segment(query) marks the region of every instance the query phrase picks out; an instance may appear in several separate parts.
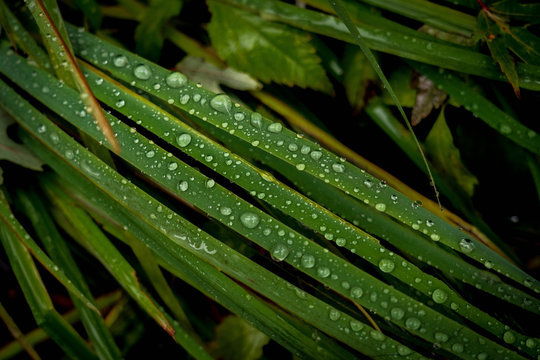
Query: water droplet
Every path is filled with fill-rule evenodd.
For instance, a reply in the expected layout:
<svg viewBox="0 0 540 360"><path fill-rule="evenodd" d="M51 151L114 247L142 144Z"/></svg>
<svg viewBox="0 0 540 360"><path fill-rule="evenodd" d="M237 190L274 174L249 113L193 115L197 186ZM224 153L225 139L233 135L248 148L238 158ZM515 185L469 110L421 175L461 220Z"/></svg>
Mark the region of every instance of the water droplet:
<svg viewBox="0 0 540 360"><path fill-rule="evenodd" d="M166 78L166 82L169 87L174 88L178 88L182 87L187 83L187 79L186 76L181 73L177 72L171 72Z"/></svg>
<svg viewBox="0 0 540 360"><path fill-rule="evenodd" d="M431 234L430 238L434 241L438 241L440 240L440 236L439 235L434 233L435 234Z"/></svg>
<svg viewBox="0 0 540 360"><path fill-rule="evenodd" d="M377 341L381 341L384 340L385 336L380 332L375 330L372 330L370 333L371 338Z"/></svg>
<svg viewBox="0 0 540 360"><path fill-rule="evenodd" d="M406 347L405 346L399 345L397 349L399 355L402 356L406 356L411 354L412 352L413 351Z"/></svg>
<svg viewBox="0 0 540 360"><path fill-rule="evenodd" d="M180 135L177 138L177 142L180 147L185 147L190 144L190 143L192 139L190 134L185 133Z"/></svg>
<svg viewBox="0 0 540 360"><path fill-rule="evenodd" d="M338 310L334 309L331 309L329 313L329 316L330 320L336 321L337 320L340 318L341 314Z"/></svg>
<svg viewBox="0 0 540 360"><path fill-rule="evenodd" d="M289 151L293 151L293 152L298 150L298 145L297 145L293 143L289 144L288 147Z"/></svg>
<svg viewBox="0 0 540 360"><path fill-rule="evenodd" d="M420 320L414 317L411 317L406 320L405 325L408 329L415 330L417 330L421 325L421 324Z"/></svg>
<svg viewBox="0 0 540 360"><path fill-rule="evenodd" d="M439 342L443 343L447 342L449 338L447 334L440 332L436 332L434 335L435 340Z"/></svg>
<svg viewBox="0 0 540 360"><path fill-rule="evenodd" d="M525 343L528 348L534 348L536 346L536 342L533 339L529 338L528 338Z"/></svg>
<svg viewBox="0 0 540 360"><path fill-rule="evenodd" d="M128 61L127 57L123 55L119 55L114 58L113 63L116 67L123 67L127 65Z"/></svg>
<svg viewBox="0 0 540 360"><path fill-rule="evenodd" d="M346 244L346 239L342 238L337 238L336 240L336 244L341 247L345 246Z"/></svg>
<svg viewBox="0 0 540 360"><path fill-rule="evenodd" d="M228 207L221 207L220 209L220 213L225 216L227 216L231 215L232 211L232 209Z"/></svg>
<svg viewBox="0 0 540 360"><path fill-rule="evenodd" d="M155 156L155 152L151 150L147 152L146 155L147 158L153 158Z"/></svg>
<svg viewBox="0 0 540 360"><path fill-rule="evenodd" d="M396 320L400 320L404 317L405 313L404 310L403 310L400 308L394 307L396 308L392 308L390 312L392 318L393 318Z"/></svg>
<svg viewBox="0 0 540 360"><path fill-rule="evenodd" d="M503 134L510 134L512 132L512 128L510 126L506 125L502 125L500 128L500 132Z"/></svg>
<svg viewBox="0 0 540 360"><path fill-rule="evenodd" d="M184 180L178 183L178 186L177 186L179 190L183 192L187 190L189 186L188 182Z"/></svg>
<svg viewBox="0 0 540 360"><path fill-rule="evenodd" d="M345 169L345 166L343 164L339 163L335 163L333 164L332 165L332 169L337 173L343 173Z"/></svg>
<svg viewBox="0 0 540 360"><path fill-rule="evenodd" d="M393 271L395 267L395 265L393 261L389 259L381 259L379 263L379 266L380 270L386 273L389 273Z"/></svg>
<svg viewBox="0 0 540 360"><path fill-rule="evenodd" d="M363 294L363 289L359 287L353 287L350 292L351 297L354 298L360 298Z"/></svg>
<svg viewBox="0 0 540 360"><path fill-rule="evenodd" d="M148 66L147 66L143 64L136 66L134 70L134 76L139 79L143 80L147 80L151 77L152 73Z"/></svg>
<svg viewBox="0 0 540 360"><path fill-rule="evenodd" d="M277 243L272 247L271 251L271 255L274 260L278 261L282 261L288 256L290 251L288 247L285 245L281 243Z"/></svg>
<svg viewBox="0 0 540 360"><path fill-rule="evenodd" d="M190 95L186 94L185 93L182 97L181 95L180 102L183 106L184 105L188 103L190 99Z"/></svg>
<svg viewBox="0 0 540 360"><path fill-rule="evenodd" d="M74 158L74 154L73 151L69 150L66 150L65 153L64 152L66 158L71 160L72 159Z"/></svg>
<svg viewBox="0 0 540 360"><path fill-rule="evenodd" d="M462 252L467 253L469 253L473 251L475 246L472 240L466 238L462 238L459 243L459 246Z"/></svg>
<svg viewBox="0 0 540 360"><path fill-rule="evenodd" d="M60 140L59 137L60 136L56 133L51 133L50 136L50 138L53 144L58 144Z"/></svg>
<svg viewBox="0 0 540 360"><path fill-rule="evenodd" d="M506 343L510 344L514 342L515 340L515 335L510 331L506 331L503 335L503 339Z"/></svg>
<svg viewBox="0 0 540 360"><path fill-rule="evenodd" d="M41 125L37 128L37 132L40 133L44 133L46 131L46 127L45 125Z"/></svg>
<svg viewBox="0 0 540 360"><path fill-rule="evenodd" d="M356 320L351 320L350 322L350 326L353 331L357 332L361 330L363 330L362 329L364 325L360 322Z"/></svg>
<svg viewBox="0 0 540 360"><path fill-rule="evenodd" d="M386 210L386 205L383 203L377 203L375 206L376 210L383 212Z"/></svg>
<svg viewBox="0 0 540 360"><path fill-rule="evenodd" d="M116 107L121 108L125 106L125 101L123 100L119 100L115 103Z"/></svg>
<svg viewBox="0 0 540 360"><path fill-rule="evenodd" d="M301 148L300 152L305 155L309 153L311 150L311 148L309 146L303 145Z"/></svg>
<svg viewBox="0 0 540 360"><path fill-rule="evenodd" d="M299 163L301 164L297 164L296 166L297 170L302 171L305 169L305 164Z"/></svg>
<svg viewBox="0 0 540 360"><path fill-rule="evenodd" d="M216 182L212 179L208 179L205 184L205 185L207 188L211 188L214 187L215 183Z"/></svg>
<svg viewBox="0 0 540 360"><path fill-rule="evenodd" d="M269 132L274 133L279 133L281 132L283 127L282 126L280 123L275 122L275 123L270 124L267 129Z"/></svg>
<svg viewBox="0 0 540 360"><path fill-rule="evenodd" d="M477 355L477 359L480 360L487 360L488 356L486 353L480 353Z"/></svg>
<svg viewBox="0 0 540 360"><path fill-rule="evenodd" d="M493 266L494 265L493 262L492 262L488 260L484 262L484 264L486 268L491 269Z"/></svg>
<svg viewBox="0 0 540 360"><path fill-rule="evenodd" d="M306 254L302 256L301 261L301 265L306 268L313 268L315 264L315 260L314 256L307 254Z"/></svg>
<svg viewBox="0 0 540 360"><path fill-rule="evenodd" d="M215 110L222 113L229 113L231 109L232 106L232 102L228 96L224 94L220 94L213 97L210 102L210 106Z"/></svg>
<svg viewBox="0 0 540 360"><path fill-rule="evenodd" d="M245 212L240 216L240 220L241 222L246 228L251 229L255 228L259 223L260 219L258 215L254 213L250 212Z"/></svg>
<svg viewBox="0 0 540 360"><path fill-rule="evenodd" d="M459 353L463 352L464 348L462 344L460 343L456 343L452 345L452 351L455 351L453 352Z"/></svg>
<svg viewBox="0 0 540 360"><path fill-rule="evenodd" d="M250 117L250 122L252 126L258 129L261 129L262 127L262 117L259 113L255 112L253 112Z"/></svg>
<svg viewBox="0 0 540 360"><path fill-rule="evenodd" d="M426 226L431 227L435 224L434 223L432 220L426 220Z"/></svg>
<svg viewBox="0 0 540 360"><path fill-rule="evenodd" d="M320 267L317 269L317 273L319 277L324 278L328 277L330 274L330 269L326 267Z"/></svg>
<svg viewBox="0 0 540 360"><path fill-rule="evenodd" d="M237 113L235 113L234 116L235 120L240 121L244 120L245 116L243 113L239 112Z"/></svg>
<svg viewBox="0 0 540 360"><path fill-rule="evenodd" d="M445 302L447 300L448 296L446 292L440 289L437 289L433 291L432 298L435 303L437 303L441 304Z"/></svg>
<svg viewBox="0 0 540 360"><path fill-rule="evenodd" d="M314 151L310 153L311 158L316 161L320 159L322 155L322 152L318 151Z"/></svg>

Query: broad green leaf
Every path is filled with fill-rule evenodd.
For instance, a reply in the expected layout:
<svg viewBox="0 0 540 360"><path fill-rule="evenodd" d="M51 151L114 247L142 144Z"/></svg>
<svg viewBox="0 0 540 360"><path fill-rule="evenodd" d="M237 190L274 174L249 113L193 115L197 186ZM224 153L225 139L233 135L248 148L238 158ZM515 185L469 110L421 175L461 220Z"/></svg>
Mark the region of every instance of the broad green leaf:
<svg viewBox="0 0 540 360"><path fill-rule="evenodd" d="M167 21L172 17L177 15L182 8L183 0L151 0L149 6L144 12L135 32L136 50L139 54L151 60L156 61L159 59L164 40L164 27Z"/></svg>
<svg viewBox="0 0 540 360"><path fill-rule="evenodd" d="M254 15L230 6L211 0L207 2L213 17L208 28L211 41L218 53L228 64L237 69L247 73L264 82L274 82L291 86L296 85L304 88L308 87L326 92L332 92L332 85L328 79L314 48L310 43L310 35L284 25L271 22Z"/></svg>
<svg viewBox="0 0 540 360"><path fill-rule="evenodd" d="M432 163L440 175L445 178L449 178L456 182L470 197L474 192L474 187L478 184L478 180L465 166L461 160L459 149L455 147L452 134L447 125L443 109L440 113L438 118L428 135L424 143L426 151Z"/></svg>
<svg viewBox="0 0 540 360"><path fill-rule="evenodd" d="M425 118L430 115L433 109L438 109L443 103L446 100L447 96L443 91L439 90L433 82L423 75L415 77L416 89L417 89L415 102L412 110L411 123L413 126L418 124Z"/></svg>
<svg viewBox="0 0 540 360"><path fill-rule="evenodd" d="M262 84L247 74L238 71L230 67L220 68L198 57L186 56L181 62L176 65L176 68L186 75L192 81L200 84L204 87L216 93L222 93L221 84L233 89L242 90L259 90L262 86Z"/></svg>
<svg viewBox="0 0 540 360"><path fill-rule="evenodd" d="M369 63L362 51L355 46L347 46L343 58L343 67L344 71L343 78L343 82L349 102L355 110L361 110L365 105L366 91L369 85L377 82L378 78L375 72Z"/></svg>
<svg viewBox="0 0 540 360"><path fill-rule="evenodd" d="M31 153L28 149L12 140L7 133L7 129L10 125L15 123L10 116L1 109L0 110L0 160L6 160L31 169L41 171L42 169L42 162Z"/></svg>
<svg viewBox="0 0 540 360"><path fill-rule="evenodd" d="M216 330L216 334L215 338L211 344L212 352L214 357L225 360L255 360L260 358L263 353L263 347L271 340L268 336L251 326L238 316L228 316L220 323Z"/></svg>

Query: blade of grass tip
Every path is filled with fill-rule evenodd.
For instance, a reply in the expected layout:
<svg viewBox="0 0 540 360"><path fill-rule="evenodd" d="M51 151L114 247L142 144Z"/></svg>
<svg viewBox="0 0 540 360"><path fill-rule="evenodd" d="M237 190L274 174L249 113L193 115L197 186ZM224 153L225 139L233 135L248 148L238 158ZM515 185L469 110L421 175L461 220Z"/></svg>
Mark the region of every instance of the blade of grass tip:
<svg viewBox="0 0 540 360"><path fill-rule="evenodd" d="M370 49L365 43L356 26L351 19L341 0L329 0L330 3L348 29L355 41L362 51L375 71L397 107L409 130L422 157L424 163L439 206L442 211L442 206L440 200L438 191L428 162L420 144L415 134L411 124L391 86Z"/></svg>
<svg viewBox="0 0 540 360"><path fill-rule="evenodd" d="M23 335L25 341L27 341L29 345L33 346L38 345L49 339L48 335L44 329L39 327ZM13 358L24 350L20 343L16 341L13 341L0 348L0 360L5 360ZM121 292L117 291L100 297L96 299L96 307L102 312L115 303L121 298ZM77 309L73 309L61 315L61 316L67 323L72 325L80 320L80 313Z"/></svg>
<svg viewBox="0 0 540 360"><path fill-rule="evenodd" d="M16 323L2 304L0 301L0 317L14 338L21 347L27 353L30 358L37 360L41 359L39 355L32 346L27 340L22 333ZM1 357L1 349L0 351L0 359Z"/></svg>
<svg viewBox="0 0 540 360"><path fill-rule="evenodd" d="M42 196L33 188L25 189L20 188L16 190L15 195L16 202L31 222L37 235L51 257L66 273L89 299L94 300L84 277L72 256L65 240L60 234L49 213L45 206ZM100 359L104 360L120 358L120 352L115 343L112 336L107 328L101 315L89 309L76 297L72 296L75 307L81 312L81 318L85 329Z"/></svg>
<svg viewBox="0 0 540 360"><path fill-rule="evenodd" d="M48 334L71 358L78 359L98 359L81 337L55 310L37 269L29 252L19 240L16 233L4 222L0 222L0 240L8 257L12 269L27 301L38 326L42 327Z"/></svg>
<svg viewBox="0 0 540 360"><path fill-rule="evenodd" d="M29 250L36 259L43 265L45 269L53 275L61 284L65 286L67 290L83 302L89 308L97 312L97 310L92 301L85 296L81 291L66 275L43 251L35 242L12 214L9 204L4 193L0 190L0 222L5 224L12 232L14 237L18 238L22 245Z"/></svg>
<svg viewBox="0 0 540 360"><path fill-rule="evenodd" d="M60 64L54 64L55 70L58 74L59 69L69 69L70 75L74 84L81 94L81 98L85 104L87 112L91 114L97 123L107 140L111 145L114 152L119 153L120 149L110 125L107 120L99 103L93 94L76 61L67 42L69 38L63 38L42 1L43 0L25 0L25 1L35 20L51 53L60 58L61 60ZM66 76L62 79L66 82Z"/></svg>

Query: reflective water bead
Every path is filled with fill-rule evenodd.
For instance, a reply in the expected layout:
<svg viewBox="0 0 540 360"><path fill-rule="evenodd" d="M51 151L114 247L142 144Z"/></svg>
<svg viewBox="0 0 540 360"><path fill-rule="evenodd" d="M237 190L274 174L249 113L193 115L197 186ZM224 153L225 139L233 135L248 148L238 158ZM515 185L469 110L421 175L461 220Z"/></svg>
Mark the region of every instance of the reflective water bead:
<svg viewBox="0 0 540 360"><path fill-rule="evenodd" d="M309 153L311 150L311 148L309 146L303 145L301 148L300 152L305 155Z"/></svg>
<svg viewBox="0 0 540 360"><path fill-rule="evenodd" d="M529 338L528 340L527 338L525 345L529 348L534 348L536 346L536 342L533 339Z"/></svg>
<svg viewBox="0 0 540 360"><path fill-rule="evenodd" d="M178 186L177 186L180 191L186 191L188 189L189 185L187 181L183 180L178 183Z"/></svg>
<svg viewBox="0 0 540 360"><path fill-rule="evenodd" d="M74 154L73 151L69 150L66 150L65 153L64 152L66 158L68 159L72 159L74 158Z"/></svg>
<svg viewBox="0 0 540 360"><path fill-rule="evenodd" d="M153 158L155 156L155 152L151 150L147 152L146 155L147 158Z"/></svg>
<svg viewBox="0 0 540 360"><path fill-rule="evenodd" d="M280 243L276 243L272 248L271 251L271 255L274 260L278 261L282 261L288 256L290 251L288 247L284 244Z"/></svg>
<svg viewBox="0 0 540 360"><path fill-rule="evenodd" d="M186 76L179 72L171 72L166 78L166 83L169 87L174 88L178 88L182 87L187 83L187 79Z"/></svg>
<svg viewBox="0 0 540 360"><path fill-rule="evenodd" d="M337 320L340 318L341 314L338 310L334 309L331 309L329 313L329 316L330 320L336 321Z"/></svg>
<svg viewBox="0 0 540 360"><path fill-rule="evenodd" d="M460 343L456 343L452 345L452 351L455 351L453 352L459 353L463 352L464 348L462 344Z"/></svg>
<svg viewBox="0 0 540 360"><path fill-rule="evenodd" d="M169 162L168 169L172 171L177 169L178 168L178 164L175 162L171 162L170 164Z"/></svg>
<svg viewBox="0 0 540 360"><path fill-rule="evenodd" d="M435 340L442 343L447 342L449 338L447 334L440 332L436 332L434 335Z"/></svg>
<svg viewBox="0 0 540 360"><path fill-rule="evenodd" d="M469 253L473 251L475 246L472 240L466 238L462 238L459 243L459 246L462 252L467 253Z"/></svg>
<svg viewBox="0 0 540 360"><path fill-rule="evenodd" d="M325 278L329 276L330 274L330 269L326 267L320 267L317 269L317 273L319 277Z"/></svg>
<svg viewBox="0 0 540 360"><path fill-rule="evenodd" d="M259 113L255 112L254 111L251 115L250 120L251 125L256 128L261 129L262 125L262 117Z"/></svg>
<svg viewBox="0 0 540 360"><path fill-rule="evenodd" d="M228 96L224 94L220 94L213 97L210 102L210 106L215 110L222 113L229 113L231 109L232 105L232 102Z"/></svg>
<svg viewBox="0 0 540 360"><path fill-rule="evenodd" d="M421 324L420 320L414 317L411 317L406 320L405 325L408 329L413 330L417 330L419 327L420 329Z"/></svg>
<svg viewBox="0 0 540 360"><path fill-rule="evenodd" d="M336 242L337 245L342 247L346 245L346 239L342 238L338 238L337 237Z"/></svg>
<svg viewBox="0 0 540 360"><path fill-rule="evenodd" d="M322 152L318 151L314 151L310 153L310 157L314 160L316 160L316 161L320 159L322 155Z"/></svg>
<svg viewBox="0 0 540 360"><path fill-rule="evenodd" d="M401 356L406 356L411 354L412 352L413 351L406 347L405 346L399 345L397 349L398 354Z"/></svg>
<svg viewBox="0 0 540 360"><path fill-rule="evenodd" d="M390 312L391 317L397 320L401 320L404 316L405 314L404 310L403 310L400 308L394 307L396 308L392 308Z"/></svg>
<svg viewBox="0 0 540 360"><path fill-rule="evenodd" d="M389 273L393 271L395 267L395 265L393 261L389 259L381 259L379 263L379 266L380 270L386 273Z"/></svg>
<svg viewBox="0 0 540 360"><path fill-rule="evenodd" d="M220 213L225 216L227 216L231 215L232 211L232 209L228 207L221 207L220 209Z"/></svg>
<svg viewBox="0 0 540 360"><path fill-rule="evenodd" d="M125 106L125 101L123 100L119 100L115 103L116 107L121 108L124 106Z"/></svg>
<svg viewBox="0 0 540 360"><path fill-rule="evenodd" d="M363 289L359 287L353 287L350 292L351 297L356 298L360 298L363 294Z"/></svg>
<svg viewBox="0 0 540 360"><path fill-rule="evenodd" d="M380 341L384 340L385 336L380 332L376 330L372 330L370 333L371 338L375 340Z"/></svg>
<svg viewBox="0 0 540 360"><path fill-rule="evenodd" d="M239 112L237 113L235 113L234 116L235 120L240 121L244 120L245 116L243 113Z"/></svg>
<svg viewBox="0 0 540 360"><path fill-rule="evenodd" d="M488 356L486 353L480 353L477 355L477 359L480 360L487 360Z"/></svg>
<svg viewBox="0 0 540 360"><path fill-rule="evenodd" d="M212 179L208 179L205 184L205 185L207 188L211 188L214 187L215 183L216 182Z"/></svg>
<svg viewBox="0 0 540 360"><path fill-rule="evenodd" d="M514 342L515 340L515 335L510 331L506 331L503 335L503 339L506 343L510 344Z"/></svg>
<svg viewBox="0 0 540 360"><path fill-rule="evenodd" d="M299 163L301 164L297 164L296 166L297 170L302 171L305 169L305 164Z"/></svg>
<svg viewBox="0 0 540 360"><path fill-rule="evenodd" d="M280 123L275 122L275 123L270 124L267 128L268 131L272 133L279 133L281 132L283 127L282 126Z"/></svg>
<svg viewBox="0 0 540 360"><path fill-rule="evenodd" d="M301 265L306 268L313 268L315 264L315 260L314 256L307 254L306 254L302 256L301 261Z"/></svg>
<svg viewBox="0 0 540 360"><path fill-rule="evenodd" d="M383 212L386 210L386 205L383 203L377 203L375 206L376 210Z"/></svg>
<svg viewBox="0 0 540 360"><path fill-rule="evenodd" d="M190 143L192 139L190 134L185 133L180 135L177 138L177 144L181 147L185 147L190 144Z"/></svg>
<svg viewBox="0 0 540 360"><path fill-rule="evenodd" d="M345 169L344 165L339 163L334 163L333 165L332 163L332 168L335 172L339 173L343 173Z"/></svg>
<svg viewBox="0 0 540 360"><path fill-rule="evenodd" d="M256 227L259 224L260 220L259 216L257 214L250 212L245 212L240 216L240 220L243 225L247 228L252 229Z"/></svg>
<svg viewBox="0 0 540 360"><path fill-rule="evenodd" d="M136 66L133 73L136 78L143 80L147 80L151 77L152 73L148 66L142 64L137 66Z"/></svg>
<svg viewBox="0 0 540 360"><path fill-rule="evenodd" d="M353 331L357 332L361 330L362 330L363 326L364 325L360 322L356 320L351 320L350 322L350 326Z"/></svg>
<svg viewBox="0 0 540 360"><path fill-rule="evenodd" d="M128 61L127 57L123 55L119 55L114 58L113 63L116 67L123 67L127 65Z"/></svg>
<svg viewBox="0 0 540 360"><path fill-rule="evenodd" d="M433 291L432 298L435 303L439 303L439 304L443 303L447 300L448 296L446 292L440 289L437 289Z"/></svg>

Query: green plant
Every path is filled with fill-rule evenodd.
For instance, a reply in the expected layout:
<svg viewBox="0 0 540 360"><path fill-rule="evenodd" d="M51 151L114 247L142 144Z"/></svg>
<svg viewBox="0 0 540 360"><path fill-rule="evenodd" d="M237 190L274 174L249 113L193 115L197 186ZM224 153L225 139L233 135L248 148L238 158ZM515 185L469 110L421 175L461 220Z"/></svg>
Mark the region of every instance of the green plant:
<svg viewBox="0 0 540 360"><path fill-rule="evenodd" d="M381 11L349 0L332 4L317 0L304 1L310 8L269 0L207 0L211 18L207 31L212 48L202 34L191 37L180 31L190 24L205 34L198 16L190 19L189 12L207 13L203 3L176 0L118 1L118 5L101 6L96 1L73 1L95 33L65 22L55 1L26 0L26 7L0 5L2 23L7 35L0 43L0 105L5 129L14 118L22 146L3 133L5 158L36 171L47 165L40 174L8 164L0 201L0 237L11 268L39 327L71 358L115 358L134 355L138 345L153 347L136 321L151 319L192 358L254 359L289 350L288 356L325 359L384 358L540 359L539 333L524 320L540 316L540 283L522 268L521 261L491 227L471 199L479 180L467 169L449 123L452 109L469 113L497 132L488 133L518 166L501 172L531 172L532 191L540 192L538 163L540 148L536 127L506 95L509 85L527 106L534 103L540 87L535 20L524 15L536 11L507 1L484 5L392 1ZM330 134L338 131L329 120L353 110L374 120L421 170L426 172L448 202L472 224L427 199L350 150ZM55 307L49 291L53 279L41 277L34 258L65 287L86 331L77 331ZM1 311L2 318L27 354L35 358L35 337L22 335L16 325L17 314ZM121 285L125 296L109 295L115 304L107 317L93 294ZM122 19L133 34L112 39L107 18ZM183 56L159 57L163 47L183 51L186 57L171 71L152 61L178 62ZM407 108L412 108L413 121L428 132L417 140L407 119ZM0 358L13 357L15 344L0 349ZM308 99L320 99L334 106L326 112ZM124 48L133 35L139 56ZM395 104L410 132L393 116ZM378 62L391 62L387 80ZM101 264L87 264L78 262L89 254ZM265 82L316 90L291 90ZM376 89L380 78L390 95ZM422 85L408 87L412 75ZM368 49L399 56L387 58ZM343 60L334 53L346 47ZM340 105L344 91L350 104ZM482 53L484 41L492 57ZM197 304L208 298L203 310Z"/></svg>

